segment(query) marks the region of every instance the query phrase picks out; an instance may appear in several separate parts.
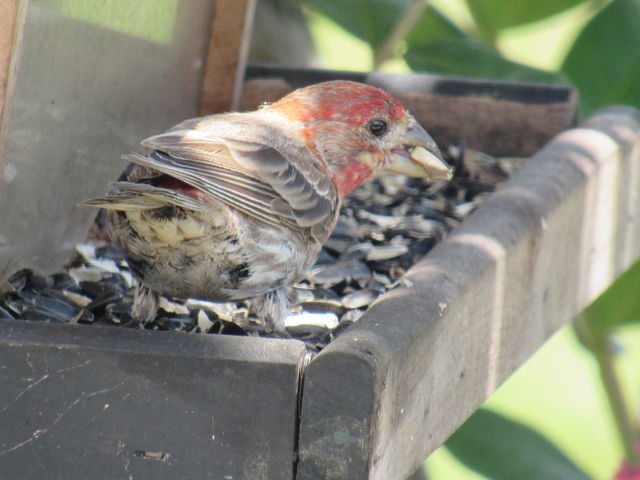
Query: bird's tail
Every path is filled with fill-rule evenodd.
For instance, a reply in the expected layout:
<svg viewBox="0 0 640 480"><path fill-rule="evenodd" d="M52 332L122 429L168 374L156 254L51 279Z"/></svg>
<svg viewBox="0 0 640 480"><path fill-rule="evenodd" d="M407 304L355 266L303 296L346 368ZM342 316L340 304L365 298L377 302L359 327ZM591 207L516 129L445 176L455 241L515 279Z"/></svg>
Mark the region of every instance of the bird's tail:
<svg viewBox="0 0 640 480"><path fill-rule="evenodd" d="M160 208L169 205L173 205L193 211L204 211L204 205L196 199L180 192L166 188L158 187L148 184L122 181L113 183L114 190L109 195L83 201L79 205L122 211L133 210L146 210Z"/></svg>

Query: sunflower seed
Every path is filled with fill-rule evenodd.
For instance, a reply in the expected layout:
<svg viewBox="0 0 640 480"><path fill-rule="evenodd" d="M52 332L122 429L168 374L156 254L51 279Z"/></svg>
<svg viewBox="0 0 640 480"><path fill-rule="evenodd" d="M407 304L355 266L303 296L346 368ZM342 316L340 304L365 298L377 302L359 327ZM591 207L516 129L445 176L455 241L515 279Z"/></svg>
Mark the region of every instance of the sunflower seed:
<svg viewBox="0 0 640 480"><path fill-rule="evenodd" d="M409 248L405 245L382 245L373 247L371 251L367 254L366 258L368 261L372 261L387 260L396 258L409 252Z"/></svg>
<svg viewBox="0 0 640 480"><path fill-rule="evenodd" d="M105 312L106 319L112 323L117 324L127 324L131 323L134 319L133 314L133 302L114 302L106 305Z"/></svg>
<svg viewBox="0 0 640 480"><path fill-rule="evenodd" d="M79 268L72 268L69 270L69 274L73 280L79 284L82 282L98 282L102 279L104 272L98 269L94 268L81 267Z"/></svg>
<svg viewBox="0 0 640 480"><path fill-rule="evenodd" d="M304 311L316 313L330 312L338 315L343 314L344 308L341 302L336 300L314 300L312 301L302 302L300 305Z"/></svg>
<svg viewBox="0 0 640 480"><path fill-rule="evenodd" d="M346 307L350 309L355 309L367 306L375 300L379 295L378 293L368 289L363 289L348 294L344 296L342 300L342 304Z"/></svg>
<svg viewBox="0 0 640 480"><path fill-rule="evenodd" d="M64 289L60 292L72 301L81 306L84 307L88 306L91 303L92 299L90 296L81 293L74 290Z"/></svg>
<svg viewBox="0 0 640 480"><path fill-rule="evenodd" d="M315 283L326 286L332 286L346 280L354 280L367 278L371 275L369 268L363 263L359 261L351 260L338 262L332 265L323 266L312 268L306 277Z"/></svg>
<svg viewBox="0 0 640 480"><path fill-rule="evenodd" d="M34 307L28 309L24 311L20 317L20 319L24 320L51 323L67 323L68 318L56 316L55 314L49 311L44 311Z"/></svg>
<svg viewBox="0 0 640 480"><path fill-rule="evenodd" d="M16 318L14 314L8 309L0 305L0 319L14 319Z"/></svg>
<svg viewBox="0 0 640 480"><path fill-rule="evenodd" d="M325 312L301 312L303 313L288 316L285 323L287 327L291 327L305 325L310 325L323 326L330 329L335 328L338 324L338 317L335 313Z"/></svg>

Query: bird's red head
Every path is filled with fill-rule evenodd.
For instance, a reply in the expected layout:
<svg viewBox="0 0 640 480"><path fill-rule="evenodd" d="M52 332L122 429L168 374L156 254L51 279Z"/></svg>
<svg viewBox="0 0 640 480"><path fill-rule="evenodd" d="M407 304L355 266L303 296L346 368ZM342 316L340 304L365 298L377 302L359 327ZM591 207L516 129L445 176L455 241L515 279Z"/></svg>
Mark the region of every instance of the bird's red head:
<svg viewBox="0 0 640 480"><path fill-rule="evenodd" d="M277 112L298 129L307 142L307 147L317 155L328 166L341 197L346 196L366 180L384 170L395 171L409 175L430 177L434 167L446 170L448 178L450 169L442 160L434 141L394 97L379 88L351 81L331 81L317 84L297 90L267 107L263 111ZM424 163L415 159L412 153L418 146L421 150L423 159L432 154L430 169L416 164Z"/></svg>
<svg viewBox="0 0 640 480"><path fill-rule="evenodd" d="M306 123L313 121L346 122L362 126L366 124L375 113L397 121L405 115L405 110L401 103L389 94L381 89L368 85L350 81L331 81L312 85L295 91L266 108L276 109L291 120Z"/></svg>

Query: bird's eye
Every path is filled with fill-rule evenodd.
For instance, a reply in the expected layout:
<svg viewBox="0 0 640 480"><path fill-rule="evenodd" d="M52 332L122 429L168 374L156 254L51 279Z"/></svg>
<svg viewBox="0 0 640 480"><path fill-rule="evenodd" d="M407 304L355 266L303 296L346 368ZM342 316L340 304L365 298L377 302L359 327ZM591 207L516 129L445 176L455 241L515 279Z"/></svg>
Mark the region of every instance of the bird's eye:
<svg viewBox="0 0 640 480"><path fill-rule="evenodd" d="M367 128L370 133L375 136L379 137L385 134L387 130L388 126L384 120L378 119L373 119L367 124Z"/></svg>

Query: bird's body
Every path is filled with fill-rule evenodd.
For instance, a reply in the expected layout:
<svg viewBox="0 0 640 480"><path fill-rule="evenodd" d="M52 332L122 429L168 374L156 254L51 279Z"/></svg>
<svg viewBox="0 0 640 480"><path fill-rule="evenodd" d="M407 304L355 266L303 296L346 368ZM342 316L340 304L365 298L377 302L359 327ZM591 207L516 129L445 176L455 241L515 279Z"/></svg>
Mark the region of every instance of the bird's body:
<svg viewBox="0 0 640 480"><path fill-rule="evenodd" d="M126 201L144 203L155 194L169 194L176 198L158 200L164 203L156 208L111 209L108 213L113 238L127 253L130 265L147 286L163 294L176 297L191 297L219 301L240 300L261 295L299 280L314 260L333 227L338 214L338 196L335 188L320 166L316 167L316 179L313 183L306 181L295 187L285 185L299 174L292 169L279 187L264 184L257 173L236 163L200 189L189 184L188 169L184 168L186 178L177 178L168 172L184 157L191 158L186 162L194 168L193 153L188 149L206 148L208 158L229 162L233 155L250 157L257 150L257 155L272 155L272 162L285 164L288 160L273 148L297 150L299 159L313 160L301 145L295 145L295 139L289 139L286 131L281 131L273 147L266 143L267 123L264 132L259 131L264 115L246 114L230 114L206 117L201 120L183 122L168 133L144 141L150 149L147 155L133 154L129 157L135 165L128 176L128 183L116 183L119 193L128 197L118 202L121 208ZM305 207L315 207L318 211L310 221L298 220L288 205L283 205L279 214L273 204L282 200L275 188L294 198L307 200ZM223 140L213 137L210 143L193 135L189 146L184 136L177 138L175 131L204 133L210 131L234 144L235 149L226 146ZM276 175L265 171L264 175L282 176L283 166L275 165ZM195 200L199 203L196 207L188 205ZM141 186L149 192L139 190Z"/></svg>
<svg viewBox="0 0 640 480"><path fill-rule="evenodd" d="M334 228L342 199L365 180L384 169L410 174L447 178L451 171L440 159L434 142L394 98L379 89L351 82L327 82L295 91L277 102L254 112L221 114L184 121L165 133L142 141L143 151L125 156L134 165L108 196L85 203L107 209L111 237L124 251L132 269L147 287L166 296L185 298L189 297L219 301L253 299L254 308L272 329L283 331L287 307L285 288L303 277Z"/></svg>

